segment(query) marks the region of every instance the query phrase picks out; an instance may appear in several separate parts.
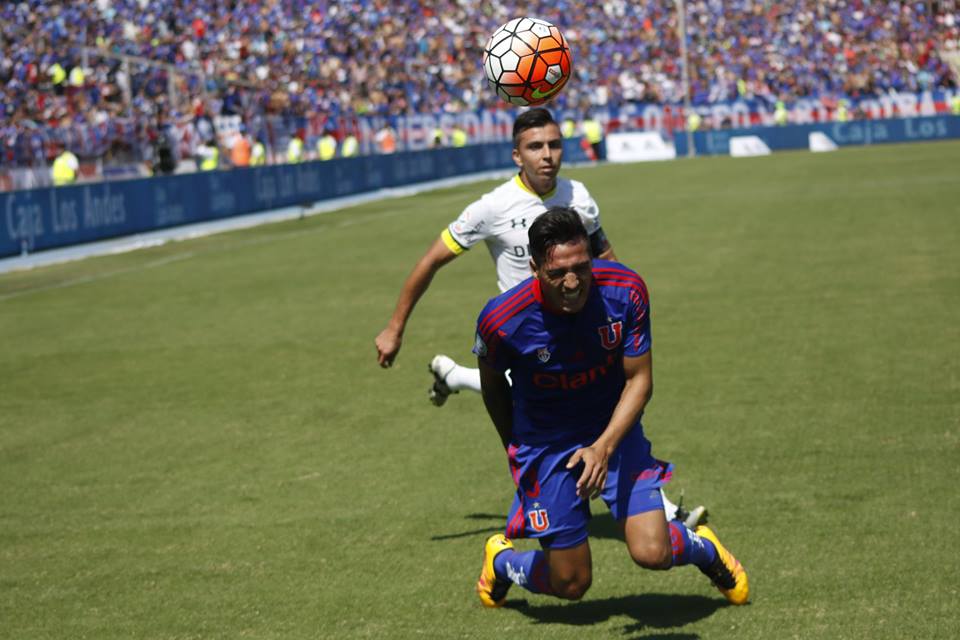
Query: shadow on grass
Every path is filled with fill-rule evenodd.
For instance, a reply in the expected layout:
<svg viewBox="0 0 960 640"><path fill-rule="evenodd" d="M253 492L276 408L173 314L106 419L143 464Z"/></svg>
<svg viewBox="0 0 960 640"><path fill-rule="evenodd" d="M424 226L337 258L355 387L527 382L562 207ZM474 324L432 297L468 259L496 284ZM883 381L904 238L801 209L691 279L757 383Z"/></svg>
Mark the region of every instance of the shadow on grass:
<svg viewBox="0 0 960 640"><path fill-rule="evenodd" d="M468 537L480 534L491 534L503 531L506 523L506 514L473 513L464 516L464 520L488 521L490 526L458 532L447 533L431 536L430 541L440 541ZM589 536L594 539L617 539L622 540L623 536L619 525L612 517L609 512L594 515L589 524Z"/></svg>
<svg viewBox="0 0 960 640"><path fill-rule="evenodd" d="M674 640L694 640L700 636L680 633L658 634L650 635L649 631L681 627L709 617L718 609L729 606L722 598L688 595L652 594L640 594L628 596L595 600L586 599L577 603L533 605L525 600L508 601L504 608L513 609L539 623L585 626L599 623L618 616L625 616L634 620L623 628L623 633L627 635L642 633L642 638L660 638Z"/></svg>
<svg viewBox="0 0 960 640"><path fill-rule="evenodd" d="M617 616L625 616L634 620L623 628L623 633L639 640L699 640L699 635L658 631L687 625L710 616L719 608L729 606L722 598L690 595L641 594L614 598L595 600L587 599L581 602L534 605L523 599L507 601L504 606L540 623L583 626L596 624ZM491 526L431 536L432 542L503 532L505 518L504 514L472 513L464 516L464 520L488 522ZM594 516L589 523L589 534L592 539L623 539L620 524L612 518L608 511ZM521 591L514 588L514 595Z"/></svg>
<svg viewBox="0 0 960 640"><path fill-rule="evenodd" d="M491 522L491 526L459 532L435 535L430 538L431 541L439 541L469 537L483 533L487 534L491 534L504 531L505 521L505 514L472 513L463 517L467 520L483 520Z"/></svg>

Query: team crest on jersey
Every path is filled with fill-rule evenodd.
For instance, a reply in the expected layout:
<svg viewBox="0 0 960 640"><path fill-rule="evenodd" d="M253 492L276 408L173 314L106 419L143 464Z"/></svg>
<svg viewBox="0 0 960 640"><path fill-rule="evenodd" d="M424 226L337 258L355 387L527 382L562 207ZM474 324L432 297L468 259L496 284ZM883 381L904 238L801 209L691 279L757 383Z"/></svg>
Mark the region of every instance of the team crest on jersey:
<svg viewBox="0 0 960 640"><path fill-rule="evenodd" d="M622 338L622 321L618 321L610 324L598 327L598 330L603 347L608 350L614 350L620 345Z"/></svg>
<svg viewBox="0 0 960 640"><path fill-rule="evenodd" d="M537 356L540 362L545 363L549 361L551 357L551 353L547 347L542 347L537 349Z"/></svg>
<svg viewBox="0 0 960 640"><path fill-rule="evenodd" d="M541 532L546 531L549 527L549 517L546 509L535 509L527 512L527 514L531 529L537 532Z"/></svg>

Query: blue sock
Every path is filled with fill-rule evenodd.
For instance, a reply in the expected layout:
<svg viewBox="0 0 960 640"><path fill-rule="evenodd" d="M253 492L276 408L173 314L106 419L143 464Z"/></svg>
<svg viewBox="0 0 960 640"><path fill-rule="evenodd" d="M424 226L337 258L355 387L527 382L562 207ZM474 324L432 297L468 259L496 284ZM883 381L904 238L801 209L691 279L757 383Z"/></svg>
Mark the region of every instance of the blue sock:
<svg viewBox="0 0 960 640"><path fill-rule="evenodd" d="M689 529L679 520L673 520L668 523L671 541L673 558L673 566L679 566L689 564L693 564L701 568L708 567L716 557L716 548L710 540L701 537Z"/></svg>
<svg viewBox="0 0 960 640"><path fill-rule="evenodd" d="M508 549L499 553L494 560L494 569L497 577L507 579L533 593L553 594L549 579L549 568L547 564L545 554L541 551L519 551Z"/></svg>

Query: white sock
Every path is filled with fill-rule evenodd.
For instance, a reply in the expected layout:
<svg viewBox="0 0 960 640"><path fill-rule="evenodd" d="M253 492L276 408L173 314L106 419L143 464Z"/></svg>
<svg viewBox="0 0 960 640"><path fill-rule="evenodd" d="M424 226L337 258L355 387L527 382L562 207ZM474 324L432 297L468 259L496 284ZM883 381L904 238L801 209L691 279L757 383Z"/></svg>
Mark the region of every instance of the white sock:
<svg viewBox="0 0 960 640"><path fill-rule="evenodd" d="M447 375L445 378L446 383L452 391L469 390L479 393L481 390L479 369L475 368L468 368L457 364Z"/></svg>
<svg viewBox="0 0 960 640"><path fill-rule="evenodd" d="M675 519L677 514L678 506L668 499L662 489L660 490L663 503L665 516L667 521L671 521Z"/></svg>

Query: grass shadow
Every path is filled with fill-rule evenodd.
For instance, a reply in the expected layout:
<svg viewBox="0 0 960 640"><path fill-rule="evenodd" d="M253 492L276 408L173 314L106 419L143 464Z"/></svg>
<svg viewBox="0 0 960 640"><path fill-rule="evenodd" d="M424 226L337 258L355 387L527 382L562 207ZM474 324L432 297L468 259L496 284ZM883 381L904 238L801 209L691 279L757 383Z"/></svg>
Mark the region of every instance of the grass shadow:
<svg viewBox="0 0 960 640"><path fill-rule="evenodd" d="M642 633L644 638L661 638L673 640L696 639L696 635L677 633L649 635L650 630L663 630L681 627L709 617L719 608L731 606L721 598L691 595L657 594L639 594L621 597L593 600L587 599L577 603L562 603L542 605L532 605L525 600L507 601L505 608L513 609L539 623L584 626L597 624L614 617L625 616L634 620L623 628L623 634L628 635Z"/></svg>
<svg viewBox="0 0 960 640"><path fill-rule="evenodd" d="M482 520L489 521L491 526L459 532L435 535L430 537L430 541L440 541L468 537L483 533L490 534L503 531L505 526L505 514L473 513L463 517L467 520Z"/></svg>

